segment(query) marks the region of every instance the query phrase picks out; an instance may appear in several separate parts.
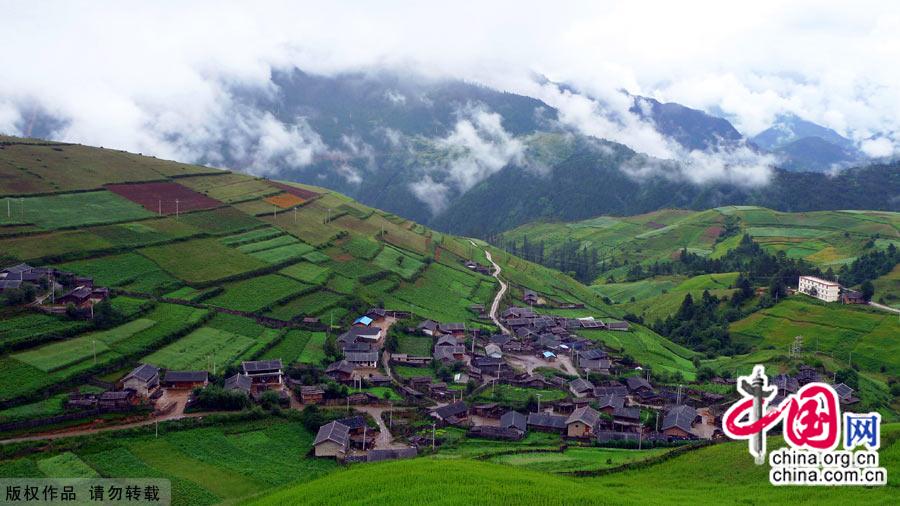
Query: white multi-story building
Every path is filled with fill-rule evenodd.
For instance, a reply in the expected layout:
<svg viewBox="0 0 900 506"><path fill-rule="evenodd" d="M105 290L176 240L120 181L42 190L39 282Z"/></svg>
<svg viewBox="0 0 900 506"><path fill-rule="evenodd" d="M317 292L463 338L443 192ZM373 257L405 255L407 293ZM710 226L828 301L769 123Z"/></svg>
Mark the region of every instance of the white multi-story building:
<svg viewBox="0 0 900 506"><path fill-rule="evenodd" d="M840 290L840 285L836 282L829 281L811 276L799 276L799 282L798 291L805 294L812 296L827 302L835 302L839 300Z"/></svg>

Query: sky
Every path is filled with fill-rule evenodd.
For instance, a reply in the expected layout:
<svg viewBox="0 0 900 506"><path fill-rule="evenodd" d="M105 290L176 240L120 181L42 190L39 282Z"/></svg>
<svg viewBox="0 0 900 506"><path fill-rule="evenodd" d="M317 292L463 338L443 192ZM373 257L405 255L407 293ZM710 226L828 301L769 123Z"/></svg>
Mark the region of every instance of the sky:
<svg viewBox="0 0 900 506"><path fill-rule="evenodd" d="M284 125L265 111L243 109L230 94L235 85L271 94L270 71L296 66L318 74L381 68L430 76L460 78L537 97L560 109L563 120L587 133L620 141L649 155L697 162L704 172L752 180L768 162L739 153L711 165L697 153L684 153L640 126L613 127L596 115L590 103L533 82L535 71L615 103L620 89L725 115L744 135L753 135L768 127L778 114L792 113L839 131L871 156L893 156L900 147L900 3L815 1L704 2L700 1L458 2L232 2L6 1L0 21L0 133L24 134L36 109L65 120L54 136L63 140L112 147L186 161L214 160L222 144L260 167L276 156L287 156L299 164L326 148L306 124ZM477 132L494 128L489 111L468 123ZM473 133L464 124L454 135L462 140ZM490 156L515 157L501 145ZM744 168L729 176L725 167L734 164Z"/></svg>

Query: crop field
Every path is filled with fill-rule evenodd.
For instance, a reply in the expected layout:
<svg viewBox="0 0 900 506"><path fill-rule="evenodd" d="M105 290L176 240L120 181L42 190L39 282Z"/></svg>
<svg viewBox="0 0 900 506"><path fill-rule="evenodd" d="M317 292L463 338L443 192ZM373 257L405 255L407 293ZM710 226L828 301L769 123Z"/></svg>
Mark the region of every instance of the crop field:
<svg viewBox="0 0 900 506"><path fill-rule="evenodd" d="M232 234L262 226L261 222L255 218L239 211L231 207L226 207L207 211L195 212L183 215L179 219L183 222L193 226L205 233L216 235Z"/></svg>
<svg viewBox="0 0 900 506"><path fill-rule="evenodd" d="M388 271L394 272L406 280L412 279L424 266L423 262L393 247L385 246L372 262L376 265Z"/></svg>
<svg viewBox="0 0 900 506"><path fill-rule="evenodd" d="M324 284L330 274L328 267L321 266L308 262L304 261L286 267L279 271L279 273L303 282L308 284L319 285Z"/></svg>
<svg viewBox="0 0 900 506"><path fill-rule="evenodd" d="M375 274L382 271L369 263L354 258L344 261L334 261L327 264L330 269L339 274L345 277L354 279Z"/></svg>
<svg viewBox="0 0 900 506"><path fill-rule="evenodd" d="M433 340L430 336L413 336L404 334L398 337L398 353L404 353L419 356L431 356Z"/></svg>
<svg viewBox="0 0 900 506"><path fill-rule="evenodd" d="M321 362L325 359L324 346L326 338L326 333L322 332L312 332L297 360L298 362L310 364L321 365Z"/></svg>
<svg viewBox="0 0 900 506"><path fill-rule="evenodd" d="M223 238L220 240L224 245L236 247L243 245L275 238L284 235L284 232L278 229L271 227L265 227L238 234L233 235Z"/></svg>
<svg viewBox="0 0 900 506"><path fill-rule="evenodd" d="M643 327L632 325L631 330L626 332L601 330L581 330L578 334L592 340L599 341L623 354L629 355L641 364L650 365L653 369L662 370L670 374L679 373L687 380L695 378L695 368L690 360L697 354Z"/></svg>
<svg viewBox="0 0 900 506"><path fill-rule="evenodd" d="M221 202L190 189L177 183L169 182L142 183L107 185L105 188L112 192L141 206L151 212L161 215L168 215L212 208L220 206Z"/></svg>
<svg viewBox="0 0 900 506"><path fill-rule="evenodd" d="M474 302L471 298L479 283L479 278L447 267L439 264L432 263L414 283L404 283L392 295L404 302L397 303L402 307L410 306L419 315L427 318L431 318L441 321L463 321L468 319L473 315L466 308ZM454 300L454 304L448 304L447 300Z"/></svg>
<svg viewBox="0 0 900 506"><path fill-rule="evenodd" d="M189 283L206 283L262 268L266 263L231 248L224 246L214 239L199 239L140 249L139 253L153 261L163 269L177 278Z"/></svg>
<svg viewBox="0 0 900 506"><path fill-rule="evenodd" d="M337 469L334 461L303 456L311 447L313 436L300 423L271 418L253 422L227 423L214 427L197 427L177 431L168 429L160 423L160 438L155 438L152 429L143 429L126 434L77 439L66 450L34 453L19 458L0 461L0 477L82 477L98 475L105 477L165 477L172 481L173 504L209 505L246 498L288 483L309 481Z"/></svg>
<svg viewBox="0 0 900 506"><path fill-rule="evenodd" d="M495 402L516 408L523 408L530 397L540 394L540 398L541 402L551 402L561 400L567 397L568 393L562 390L556 389L539 389L525 388L504 384L499 384L484 390L476 397L479 401L488 402Z"/></svg>
<svg viewBox="0 0 900 506"><path fill-rule="evenodd" d="M68 393L64 393L51 396L33 403L25 404L6 409L0 411L0 423L5 423L53 416L65 413L64 404L68 397Z"/></svg>
<svg viewBox="0 0 900 506"><path fill-rule="evenodd" d="M281 235L270 239L260 240L255 242L251 242L237 246L238 250L245 253L250 253L267 250L283 246L300 243L299 240L289 235Z"/></svg>
<svg viewBox="0 0 900 506"><path fill-rule="evenodd" d="M318 290L311 293L306 294L276 306L265 315L285 321L298 317L302 317L319 314L326 309L336 305L345 300L345 296L324 290Z"/></svg>
<svg viewBox="0 0 900 506"><path fill-rule="evenodd" d="M19 204L17 220L28 222L46 230L93 225L134 220L150 217L153 215L135 204L108 191L87 192L23 198ZM0 214L0 226L8 219L5 212Z"/></svg>
<svg viewBox="0 0 900 506"><path fill-rule="evenodd" d="M222 173L214 176L202 176L179 179L179 183L219 201L232 203L271 195L279 192L264 181L250 176L234 173Z"/></svg>
<svg viewBox="0 0 900 506"><path fill-rule="evenodd" d="M301 198L305 200L309 200L319 196L321 194L306 188L302 185L298 183L293 183L289 184L271 181L268 181L270 185L281 190Z"/></svg>
<svg viewBox="0 0 900 506"><path fill-rule="evenodd" d="M370 260L378 254L381 249L381 244L375 241L356 235L352 235L341 247L346 252L357 258L365 260Z"/></svg>
<svg viewBox="0 0 900 506"><path fill-rule="evenodd" d="M260 359L282 359L284 364L290 364L298 361L306 346L312 336L311 332L296 330L289 330L280 342L265 352Z"/></svg>
<svg viewBox="0 0 900 506"><path fill-rule="evenodd" d="M242 311L257 311L270 306L293 295L308 289L309 285L304 284L290 278L274 274L271 274L225 284L223 293L206 301L212 305Z"/></svg>
<svg viewBox="0 0 900 506"><path fill-rule="evenodd" d="M4 180L3 184L4 192L10 191L16 194L40 193L95 189L111 183L157 180L164 176L175 174L204 173L219 172L215 169L178 163L115 150L76 145L48 146L22 145L9 145L0 150L0 179Z"/></svg>
<svg viewBox="0 0 900 506"><path fill-rule="evenodd" d="M286 192L264 198L265 201L280 208L285 209L298 206L307 201L295 195Z"/></svg>
<svg viewBox="0 0 900 506"><path fill-rule="evenodd" d="M899 353L900 347L895 337L900 335L900 323L895 315L849 306L823 303L802 295L798 295L783 300L773 307L757 312L731 325L731 333L735 341L755 346L759 349L770 347L787 351L797 336L802 336L804 348L826 352L843 361L851 361L863 370L873 372L884 372L895 375L900 371Z"/></svg>
<svg viewBox="0 0 900 506"><path fill-rule="evenodd" d="M89 327L89 323L81 321L75 321L43 314L26 312L16 315L4 315L0 320L0 347L8 347L23 342L70 335L78 331Z"/></svg>
<svg viewBox="0 0 900 506"><path fill-rule="evenodd" d="M157 272L161 272L160 267L149 259L135 253L122 254L77 261L63 264L58 267L62 270L86 276L93 277L96 284L101 286L116 287L123 286ZM175 278L170 278L173 283Z"/></svg>
<svg viewBox="0 0 900 506"><path fill-rule="evenodd" d="M254 251L247 254L253 257L271 264L278 264L286 262L290 260L301 259L304 255L313 251L313 247L307 244L298 241L290 236L284 236L294 240L292 243L267 249ZM276 238L271 241L276 241Z"/></svg>
<svg viewBox="0 0 900 506"><path fill-rule="evenodd" d="M298 211L299 219L293 220L293 212L283 213L276 216L269 214L259 216L262 221L278 227L303 241L314 246L319 246L332 240L340 231L324 222L326 215L310 210L308 205L303 207Z"/></svg>
<svg viewBox="0 0 900 506"><path fill-rule="evenodd" d="M201 327L188 335L169 345L143 358L141 362L172 370L212 370L213 361L218 369L235 363L242 354L254 345L254 339L245 336L207 327Z"/></svg>
<svg viewBox="0 0 900 506"><path fill-rule="evenodd" d="M496 463L510 465L529 470L553 473L561 473L579 471L591 471L615 467L628 463L636 462L667 453L670 449L631 450L621 449L584 448L570 448L563 452L550 452L524 453L509 455L502 455L494 457L488 460Z"/></svg>
<svg viewBox="0 0 900 506"><path fill-rule="evenodd" d="M390 370L402 378L427 377L437 378L435 372L431 367L418 367L398 365L392 365Z"/></svg>

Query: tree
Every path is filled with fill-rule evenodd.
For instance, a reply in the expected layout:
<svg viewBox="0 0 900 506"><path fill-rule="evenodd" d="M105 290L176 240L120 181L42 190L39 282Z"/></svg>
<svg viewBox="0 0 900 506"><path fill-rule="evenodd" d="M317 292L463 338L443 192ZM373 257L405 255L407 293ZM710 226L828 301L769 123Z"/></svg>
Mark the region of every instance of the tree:
<svg viewBox="0 0 900 506"><path fill-rule="evenodd" d="M865 301L870 301L875 291L874 286L872 282L867 280L861 284L860 290Z"/></svg>
<svg viewBox="0 0 900 506"><path fill-rule="evenodd" d="M114 308L108 300L104 300L94 305L93 311L94 315L93 322L94 326L102 329L114 327L124 322L125 318L123 314Z"/></svg>
<svg viewBox="0 0 900 506"><path fill-rule="evenodd" d="M399 346L399 340L397 336L394 332L390 332L385 342L385 347L389 352L394 353L398 350Z"/></svg>

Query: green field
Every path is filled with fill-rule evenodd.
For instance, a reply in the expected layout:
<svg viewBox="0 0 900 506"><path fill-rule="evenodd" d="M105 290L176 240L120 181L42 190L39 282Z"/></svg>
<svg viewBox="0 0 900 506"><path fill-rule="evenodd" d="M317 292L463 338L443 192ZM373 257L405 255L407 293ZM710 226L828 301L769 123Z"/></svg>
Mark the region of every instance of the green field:
<svg viewBox="0 0 900 506"><path fill-rule="evenodd" d="M141 249L139 253L153 261L163 269L177 278L189 283L206 283L252 271L264 267L265 263L221 244L216 239L200 239Z"/></svg>
<svg viewBox="0 0 900 506"><path fill-rule="evenodd" d="M429 336L413 336L404 334L398 337L398 353L405 353L410 355L423 356L431 356L433 339Z"/></svg>
<svg viewBox="0 0 900 506"><path fill-rule="evenodd" d="M285 299L308 288L308 286L292 279L275 274L270 274L225 284L225 292L208 300L208 304L243 311L257 311L271 306L278 301Z"/></svg>
<svg viewBox="0 0 900 506"><path fill-rule="evenodd" d="M19 203L16 219L33 224L47 230L135 220L155 216L139 205L105 190L103 191L65 194L25 198ZM0 215L0 225L7 219L5 212Z"/></svg>
<svg viewBox="0 0 900 506"><path fill-rule="evenodd" d="M254 343L253 339L245 336L207 327L201 327L190 334L167 346L143 358L141 362L155 365L162 368L173 370L212 370L213 363L219 368L223 368L236 362Z"/></svg>
<svg viewBox="0 0 900 506"><path fill-rule="evenodd" d="M323 290L318 290L314 292L306 294L274 307L265 314L268 316L286 321L290 321L293 318L319 314L323 311L338 304L345 299L345 296L327 291Z"/></svg>
<svg viewBox="0 0 900 506"><path fill-rule="evenodd" d="M530 397L540 394L540 398L541 402L551 402L561 400L568 396L568 392L557 389L537 389L517 387L505 384L501 384L485 389L476 397L479 401L486 402L496 402L508 406L519 409L523 408Z"/></svg>
<svg viewBox="0 0 900 506"><path fill-rule="evenodd" d="M143 287L166 286L178 285L177 280L162 271L159 266L147 258L135 253L122 254L77 261L63 264L59 267L63 270L86 276L93 277L97 285L112 287L126 287L139 284Z"/></svg>
<svg viewBox="0 0 900 506"><path fill-rule="evenodd" d="M670 374L679 373L686 379L693 379L696 372L691 360L697 353L692 351L668 340L643 327L632 325L629 332L598 330L582 330L578 333L587 338L598 341L622 354L627 354L641 364L648 365L657 370L662 370Z"/></svg>
<svg viewBox="0 0 900 506"><path fill-rule="evenodd" d="M88 328L87 322L74 321L37 313L23 313L14 315L7 315L0 319L0 345L6 347L24 342L41 340L64 336Z"/></svg>
<svg viewBox="0 0 900 506"><path fill-rule="evenodd" d="M321 285L326 281L331 271L326 267L317 265L306 261L291 265L279 271L279 273L306 283L316 285Z"/></svg>
<svg viewBox="0 0 900 506"><path fill-rule="evenodd" d="M313 437L300 423L277 418L248 422L221 422L214 425L172 431L160 423L160 438L155 438L152 429L141 429L127 433L82 438L70 441L65 449L0 460L0 477L117 477L166 478L172 481L173 505L206 505L237 501L286 484L308 481L337 469L334 461L303 456L311 446Z"/></svg>
<svg viewBox="0 0 900 506"><path fill-rule="evenodd" d="M312 332L297 360L299 362L310 364L321 365L322 360L325 358L324 345L326 338L326 333L322 332Z"/></svg>
<svg viewBox="0 0 900 506"><path fill-rule="evenodd" d="M763 349L772 348L787 352L797 336L802 336L804 349L821 351L844 363L851 361L864 371L897 375L900 371L900 344L896 339L900 332L900 324L896 315L865 308L824 303L803 295L797 295L784 300L775 306L758 312L731 325L731 332L734 340Z"/></svg>
<svg viewBox="0 0 900 506"><path fill-rule="evenodd" d="M897 479L890 474L900 463L896 442L896 426L890 426L891 445L881 449L881 464L887 468L889 485L885 487L773 487L768 480L768 466L756 466L747 453L745 443L739 442L722 444L687 452L645 467L615 472L595 477L571 478L504 464L464 459L425 458L354 467L307 483L283 489L259 500L254 504L284 504L299 501L310 504L358 504L378 493L380 504L470 504L474 496L484 505L522 504L697 504L698 500L718 504L782 504L786 503L819 504L891 504L896 493ZM770 447L780 446L771 437Z"/></svg>
<svg viewBox="0 0 900 506"><path fill-rule="evenodd" d="M262 355L261 359L281 359L286 364L294 363L298 360L312 336L311 332L296 330L289 330L280 342L268 350Z"/></svg>
<svg viewBox="0 0 900 506"><path fill-rule="evenodd" d="M563 452L547 452L525 453L492 457L489 461L501 464L510 465L524 469L552 473L560 473L580 471L592 471L620 466L627 463L636 462L661 455L669 451L669 449L634 450L591 448L570 448Z"/></svg>

